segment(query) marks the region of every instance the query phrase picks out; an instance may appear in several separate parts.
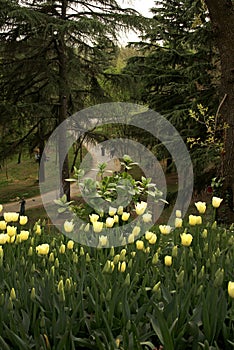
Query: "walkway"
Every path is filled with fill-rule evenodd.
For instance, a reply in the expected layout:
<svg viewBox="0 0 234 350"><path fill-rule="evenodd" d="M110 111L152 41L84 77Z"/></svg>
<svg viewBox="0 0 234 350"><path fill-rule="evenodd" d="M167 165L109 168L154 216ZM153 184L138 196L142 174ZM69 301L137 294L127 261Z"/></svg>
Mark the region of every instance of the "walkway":
<svg viewBox="0 0 234 350"><path fill-rule="evenodd" d="M110 158L109 154L102 155L102 151L99 145L92 147L89 144L88 148L90 153L92 157L92 169L85 174L84 178L89 178L96 179L97 173L98 164L107 163L107 167L106 170L105 175L107 175L111 172L120 170L120 164L118 159ZM25 206L26 210L43 206L41 196L39 195L34 197L26 199L26 204ZM3 204L3 212L18 212L20 208L20 202L18 201L7 203L8 204ZM48 204L52 202L51 198L56 199L56 191L48 192L48 200L44 194L44 203ZM79 193L79 189L75 182L74 184L71 185L71 199Z"/></svg>

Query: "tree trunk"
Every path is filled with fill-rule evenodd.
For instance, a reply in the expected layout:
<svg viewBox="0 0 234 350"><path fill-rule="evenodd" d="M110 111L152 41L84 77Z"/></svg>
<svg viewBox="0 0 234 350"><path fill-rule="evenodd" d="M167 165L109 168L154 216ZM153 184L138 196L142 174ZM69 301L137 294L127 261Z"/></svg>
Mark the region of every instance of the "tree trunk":
<svg viewBox="0 0 234 350"><path fill-rule="evenodd" d="M60 124L66 120L67 116L67 99L69 92L68 84L67 79L67 61L66 56L65 35L62 29L58 34L58 46L57 46L59 66L59 114L58 119ZM60 193L61 197L64 193L67 197L67 200L70 201L70 182L65 180L70 177L69 174L69 164L67 151L66 128L60 128L59 137L59 145L58 149L59 153L59 165L61 180L61 186ZM67 0L62 0L62 19L66 21Z"/></svg>
<svg viewBox="0 0 234 350"><path fill-rule="evenodd" d="M213 29L218 49L220 54L221 64L221 77L220 100L222 101L220 111L220 115L222 119L222 122L227 123L228 127L224 132L224 149L221 161L221 169L220 173L221 177L224 177L224 188L223 195L225 196L223 205L225 218L224 218L226 222L230 223L234 222L234 210L233 212L234 204L233 200L234 186L234 159L233 155L234 143L234 3L230 0L205 0L206 4L208 8Z"/></svg>

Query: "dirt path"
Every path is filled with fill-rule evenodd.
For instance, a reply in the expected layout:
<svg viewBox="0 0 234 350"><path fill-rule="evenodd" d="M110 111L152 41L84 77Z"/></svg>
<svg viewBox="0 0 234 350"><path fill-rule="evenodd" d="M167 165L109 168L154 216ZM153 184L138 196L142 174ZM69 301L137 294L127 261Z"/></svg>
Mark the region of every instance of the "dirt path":
<svg viewBox="0 0 234 350"><path fill-rule="evenodd" d="M102 155L101 146L98 145L94 147L89 146L91 145L86 145L87 148L92 157L92 169L85 174L84 178L89 178L96 179L98 170L97 171L98 165L104 162L107 163L106 174L108 174L110 170L111 172L120 170L120 165L118 159L110 158L109 154ZM42 200L40 195L34 197L26 199L25 210L39 207L43 206ZM19 212L20 208L20 201L14 201L3 205L3 212ZM52 191L47 194L43 194L43 202L46 204L52 203L55 198L56 200L56 191ZM71 198L74 198L79 192L79 187L75 184L71 184Z"/></svg>

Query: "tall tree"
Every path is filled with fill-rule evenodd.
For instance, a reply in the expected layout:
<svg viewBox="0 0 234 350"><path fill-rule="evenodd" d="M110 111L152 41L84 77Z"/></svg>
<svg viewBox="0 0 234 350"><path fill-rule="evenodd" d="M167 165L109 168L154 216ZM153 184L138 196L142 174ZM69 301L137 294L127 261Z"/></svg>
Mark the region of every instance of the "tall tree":
<svg viewBox="0 0 234 350"><path fill-rule="evenodd" d="M213 30L221 60L221 70L222 74L221 76L220 99L220 108L219 110L221 119L227 123L228 127L225 131L224 140L224 150L222 158L221 169L220 173L221 177L224 177L224 187L225 203L224 203L226 218L224 218L230 222L234 222L234 158L233 154L234 146L234 2L231 0L204 0L208 8Z"/></svg>
<svg viewBox="0 0 234 350"><path fill-rule="evenodd" d="M77 0L27 0L17 1L3 0L0 7L1 13L2 46L1 53L1 87L4 92L1 103L1 109L7 114L6 105L20 107L35 118L44 113L43 124L48 117L49 123L54 117L54 122L51 128L65 120L67 116L95 100L91 96L105 99L97 78L109 64L109 59L114 51L117 39L119 28L142 27L142 21L133 9L122 9L115 0L93 0L89 1ZM69 197L69 184L64 179L70 176L66 157L64 162L60 162L63 187L63 191ZM61 139L61 152L66 141L64 135L60 135ZM45 126L40 130L49 130Z"/></svg>

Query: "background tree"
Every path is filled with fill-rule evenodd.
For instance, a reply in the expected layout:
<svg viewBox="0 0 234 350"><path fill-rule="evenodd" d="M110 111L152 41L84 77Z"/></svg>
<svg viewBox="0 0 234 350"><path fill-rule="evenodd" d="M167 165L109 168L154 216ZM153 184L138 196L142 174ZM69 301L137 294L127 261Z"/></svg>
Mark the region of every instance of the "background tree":
<svg viewBox="0 0 234 350"><path fill-rule="evenodd" d="M218 123L222 122L226 122L228 126L224 131L224 150L222 156L220 174L224 179L223 195L225 196L225 201L224 206L226 215L225 219L230 222L234 222L234 159L233 155L234 143L234 117L233 113L234 109L234 3L230 0L204 0L208 8L214 35L220 55L222 76L221 74L219 117Z"/></svg>
<svg viewBox="0 0 234 350"><path fill-rule="evenodd" d="M40 121L40 127L36 132L43 131L43 135L39 137L44 141L56 126L67 118L67 116L84 107L93 103L105 101L106 97L98 81L98 77L108 66L116 49L117 35L120 28L128 29L133 26L142 27L142 21L134 10L121 8L115 0L92 1L86 2L78 0L41 1L37 0L10 1L4 0L1 4L1 72L0 88L3 92L0 105L4 119L17 115L24 116L30 121L30 127L35 119ZM67 157L61 167L63 190L69 198L69 184L64 179L69 177L68 168L68 162ZM64 135L60 135L61 139L60 155L66 141ZM21 109L23 113L19 113Z"/></svg>

